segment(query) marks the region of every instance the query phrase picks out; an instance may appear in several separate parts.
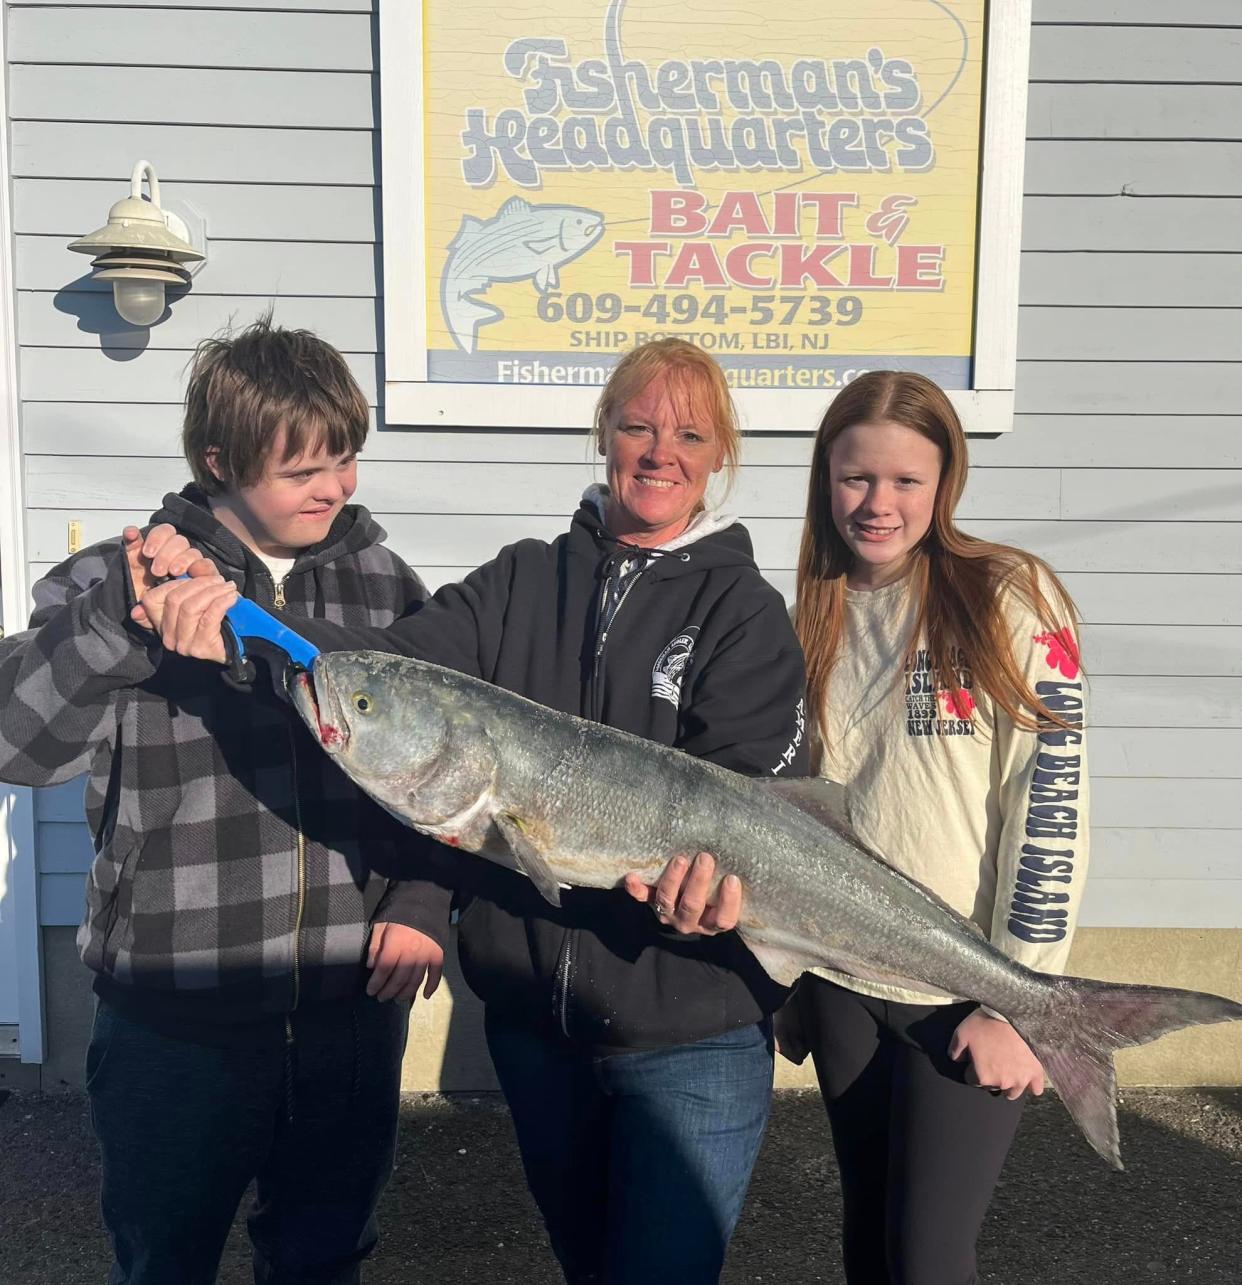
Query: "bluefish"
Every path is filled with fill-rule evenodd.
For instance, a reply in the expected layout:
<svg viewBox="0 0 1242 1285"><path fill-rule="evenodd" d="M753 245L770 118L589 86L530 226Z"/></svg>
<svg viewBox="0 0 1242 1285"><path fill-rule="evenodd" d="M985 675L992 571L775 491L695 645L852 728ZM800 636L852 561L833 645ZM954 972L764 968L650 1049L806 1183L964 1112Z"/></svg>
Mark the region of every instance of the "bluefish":
<svg viewBox="0 0 1242 1285"><path fill-rule="evenodd" d="M737 932L771 977L790 986L809 967L821 965L858 977L973 1001L1005 1016L1031 1045L1090 1144L1120 1169L1113 1052L1189 1025L1242 1019L1242 1004L1210 994L1041 974L1017 963L992 946L973 923L870 851L843 821L841 788L816 779L749 778L627 733L549 709L476 679L420 661L372 652L322 654L292 684L295 706L325 749L357 784L398 818L425 834L523 873L551 903L559 904L562 885L612 888L631 870L653 881L674 854L714 853L720 876L733 872L743 883L743 913Z"/></svg>
<svg viewBox="0 0 1242 1285"><path fill-rule="evenodd" d="M521 197L511 197L489 221L465 215L450 247L441 278L441 305L446 324L455 344L465 353L475 352L479 328L503 318L504 312L479 298L493 282L530 279L542 295L559 286L559 267L585 253L601 237L605 223L602 214L585 208L550 204L533 206Z"/></svg>

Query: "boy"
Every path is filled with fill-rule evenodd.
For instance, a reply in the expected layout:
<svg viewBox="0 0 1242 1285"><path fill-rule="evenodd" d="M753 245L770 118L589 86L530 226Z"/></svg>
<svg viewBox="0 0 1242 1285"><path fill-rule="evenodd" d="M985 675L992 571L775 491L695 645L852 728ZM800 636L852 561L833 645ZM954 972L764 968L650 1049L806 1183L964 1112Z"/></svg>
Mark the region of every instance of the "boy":
<svg viewBox="0 0 1242 1285"><path fill-rule="evenodd" d="M258 1179L250 1223L256 1281L354 1281L376 1238L373 1210L393 1164L401 1061L411 1000L425 976L428 996L440 981L450 893L432 883L406 881L416 838L354 789L265 683L238 691L220 681L218 668L171 654L129 617L137 598L163 575L184 573L201 551L249 598L299 614L355 624L387 625L423 601L421 580L380 542L385 536L363 508L347 505L356 485L356 456L368 432L368 405L338 352L307 332L278 329L266 319L229 338L206 341L195 354L186 394L183 444L194 481L151 518L180 532L153 536L154 560L138 530L70 557L37 585L31 630L0 642L0 779L43 787L90 770L85 803L97 846L78 943L99 999L86 1067L93 1122L102 1151L102 1210L115 1250L112 1285L211 1283L233 1217L249 1181Z"/></svg>

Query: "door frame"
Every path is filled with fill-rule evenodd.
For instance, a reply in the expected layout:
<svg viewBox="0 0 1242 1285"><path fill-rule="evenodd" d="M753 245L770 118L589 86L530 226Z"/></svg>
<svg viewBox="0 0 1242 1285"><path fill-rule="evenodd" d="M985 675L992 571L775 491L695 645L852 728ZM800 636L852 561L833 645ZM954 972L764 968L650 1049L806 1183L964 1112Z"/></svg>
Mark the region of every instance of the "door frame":
<svg viewBox="0 0 1242 1285"><path fill-rule="evenodd" d="M25 629L30 609L25 525L24 468L19 400L13 239L10 123L7 98L7 7L0 19L0 304L0 585L0 624L7 635ZM4 883L11 912L0 925L0 953L16 959L19 1053L21 1062L42 1063L45 1055L45 1019L33 794L29 788L0 785L0 867L7 876Z"/></svg>

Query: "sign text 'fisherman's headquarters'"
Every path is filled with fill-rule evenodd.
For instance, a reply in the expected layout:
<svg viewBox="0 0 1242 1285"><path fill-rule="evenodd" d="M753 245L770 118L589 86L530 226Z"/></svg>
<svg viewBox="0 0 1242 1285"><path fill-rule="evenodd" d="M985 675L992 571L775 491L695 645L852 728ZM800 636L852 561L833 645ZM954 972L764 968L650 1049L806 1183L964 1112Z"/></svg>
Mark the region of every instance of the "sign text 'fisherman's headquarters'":
<svg viewBox="0 0 1242 1285"><path fill-rule="evenodd" d="M430 379L475 382L601 382L621 352L662 333L681 335L713 351L737 387L835 387L869 367L920 369L950 387L969 387L981 98L983 0L948 7L934 2L850 0L832 8L794 0L774 16L740 4L688 0L676 9L630 0L551 0L530 13L485 9L473 0L428 0L425 9L425 155L428 371Z"/></svg>

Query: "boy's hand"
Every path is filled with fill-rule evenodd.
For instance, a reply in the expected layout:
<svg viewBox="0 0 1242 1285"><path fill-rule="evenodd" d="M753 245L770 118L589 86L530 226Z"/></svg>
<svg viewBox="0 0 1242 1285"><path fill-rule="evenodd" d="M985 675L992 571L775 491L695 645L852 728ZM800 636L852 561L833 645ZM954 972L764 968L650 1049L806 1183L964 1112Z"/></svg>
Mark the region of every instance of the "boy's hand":
<svg viewBox="0 0 1242 1285"><path fill-rule="evenodd" d="M216 574L216 567L169 524L159 524L151 529L145 538L137 527L127 526L123 531L122 542L134 595L138 600L169 576L177 577L187 574L196 577ZM153 628L145 611L138 608L131 613L133 619L145 628Z"/></svg>
<svg viewBox="0 0 1242 1285"><path fill-rule="evenodd" d="M189 657L227 664L227 656L222 633L224 615L238 598L237 587L213 571L188 580L176 580L160 584L149 590L132 613L135 621L144 622L158 634L165 649Z"/></svg>
<svg viewBox="0 0 1242 1285"><path fill-rule="evenodd" d="M400 999L414 1001L425 975L424 997L429 998L439 986L443 971L444 951L434 940L420 931L398 923L377 922L372 927L366 965L372 972L365 992L381 1001Z"/></svg>

